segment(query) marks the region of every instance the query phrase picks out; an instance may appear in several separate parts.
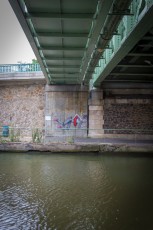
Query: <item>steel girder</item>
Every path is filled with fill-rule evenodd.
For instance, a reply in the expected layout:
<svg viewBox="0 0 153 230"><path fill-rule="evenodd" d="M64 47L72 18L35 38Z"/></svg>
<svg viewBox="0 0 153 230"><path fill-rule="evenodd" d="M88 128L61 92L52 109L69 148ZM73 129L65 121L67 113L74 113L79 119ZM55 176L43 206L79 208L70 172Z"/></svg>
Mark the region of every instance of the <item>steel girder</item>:
<svg viewBox="0 0 153 230"><path fill-rule="evenodd" d="M143 37L153 26L153 21L149 19L153 17L153 0L149 0L143 1L144 4L142 8L142 0L138 5L138 1L133 0L131 4L130 8L133 13L133 16L124 16L117 29L119 34L120 35L114 35L109 42L109 47L111 48L111 52L105 49L102 55L104 59L99 61L99 66L95 68L95 71L93 75L93 86L98 87L103 82L108 75L124 76L129 74L129 77L132 73L128 70L128 72L123 71L124 68L132 68L134 63L136 68L140 68L140 65L144 64L135 64L137 58L141 57L141 54L144 58L149 56L152 57L152 53L148 53L149 48L149 44L139 44L144 47L141 52L130 52L133 47L142 39L143 41ZM126 55L134 58L128 63L120 63ZM117 73L115 73L112 69L122 67L122 71ZM143 75L147 76L152 74L148 73L140 73L138 72L137 76ZM144 69L150 69L152 68L146 65ZM153 36L150 37L146 40L153 39ZM153 45L151 41L150 46ZM133 72L135 76L137 74Z"/></svg>

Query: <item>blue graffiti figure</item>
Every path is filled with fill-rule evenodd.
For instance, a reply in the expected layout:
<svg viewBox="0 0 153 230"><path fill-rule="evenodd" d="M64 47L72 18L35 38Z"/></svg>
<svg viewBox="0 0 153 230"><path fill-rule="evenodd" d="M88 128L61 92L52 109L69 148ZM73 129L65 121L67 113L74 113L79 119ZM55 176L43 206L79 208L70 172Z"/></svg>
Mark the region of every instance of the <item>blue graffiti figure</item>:
<svg viewBox="0 0 153 230"><path fill-rule="evenodd" d="M71 125L72 121L72 117L68 117L64 122L62 122L57 118L53 120L55 121L59 124L61 124L56 128L65 128L69 129Z"/></svg>
<svg viewBox="0 0 153 230"><path fill-rule="evenodd" d="M63 121L63 127L65 127L69 129L71 125L72 121L72 117L68 117L64 123Z"/></svg>

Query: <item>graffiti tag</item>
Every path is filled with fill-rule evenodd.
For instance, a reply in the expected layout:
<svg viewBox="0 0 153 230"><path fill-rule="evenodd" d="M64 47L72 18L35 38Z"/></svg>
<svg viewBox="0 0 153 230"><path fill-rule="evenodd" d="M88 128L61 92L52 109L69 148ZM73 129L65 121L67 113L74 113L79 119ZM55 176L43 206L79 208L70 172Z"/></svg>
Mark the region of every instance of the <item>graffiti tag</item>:
<svg viewBox="0 0 153 230"><path fill-rule="evenodd" d="M62 121L57 118L55 118L52 120L58 124L57 128L61 128L61 129L63 128L70 129L71 125L73 125L73 127L80 128L82 128L83 125L86 125L87 121L87 116L88 115L84 114L81 116L77 114L76 113L74 117L70 116L69 118L68 116L66 120L62 122Z"/></svg>

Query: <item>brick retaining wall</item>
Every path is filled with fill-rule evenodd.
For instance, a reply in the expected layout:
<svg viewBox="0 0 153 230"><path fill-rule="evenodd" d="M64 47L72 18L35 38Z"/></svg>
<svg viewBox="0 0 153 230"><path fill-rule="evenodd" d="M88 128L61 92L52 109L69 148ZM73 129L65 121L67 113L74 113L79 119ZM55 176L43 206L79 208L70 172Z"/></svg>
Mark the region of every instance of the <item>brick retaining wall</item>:
<svg viewBox="0 0 153 230"><path fill-rule="evenodd" d="M23 127L32 128L36 127L40 128L44 128L44 109L45 105L44 90L44 85L13 85L9 86L1 86L0 89L0 126L4 125L8 125L12 127Z"/></svg>
<svg viewBox="0 0 153 230"><path fill-rule="evenodd" d="M105 130L105 133L129 134L134 133L149 134L153 134L153 132L147 131L148 130L153 130L153 99L151 95L150 96L150 100L148 94L146 100L145 98L141 99L137 95L133 95L133 98L127 99L123 97L119 99L114 97L110 98L105 97L104 104L104 129L141 129L141 131L131 131L127 130L125 131L117 130L119 131L111 130Z"/></svg>

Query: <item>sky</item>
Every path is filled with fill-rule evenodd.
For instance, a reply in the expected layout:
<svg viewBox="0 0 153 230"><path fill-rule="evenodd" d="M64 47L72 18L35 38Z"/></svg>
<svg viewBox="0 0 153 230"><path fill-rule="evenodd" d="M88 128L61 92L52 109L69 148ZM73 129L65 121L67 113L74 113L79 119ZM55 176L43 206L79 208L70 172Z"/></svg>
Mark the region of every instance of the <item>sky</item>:
<svg viewBox="0 0 153 230"><path fill-rule="evenodd" d="M19 23L8 1L9 0L0 0L0 64L15 64L19 62L27 63L31 63L32 59L35 59L35 56L31 47Z"/></svg>

